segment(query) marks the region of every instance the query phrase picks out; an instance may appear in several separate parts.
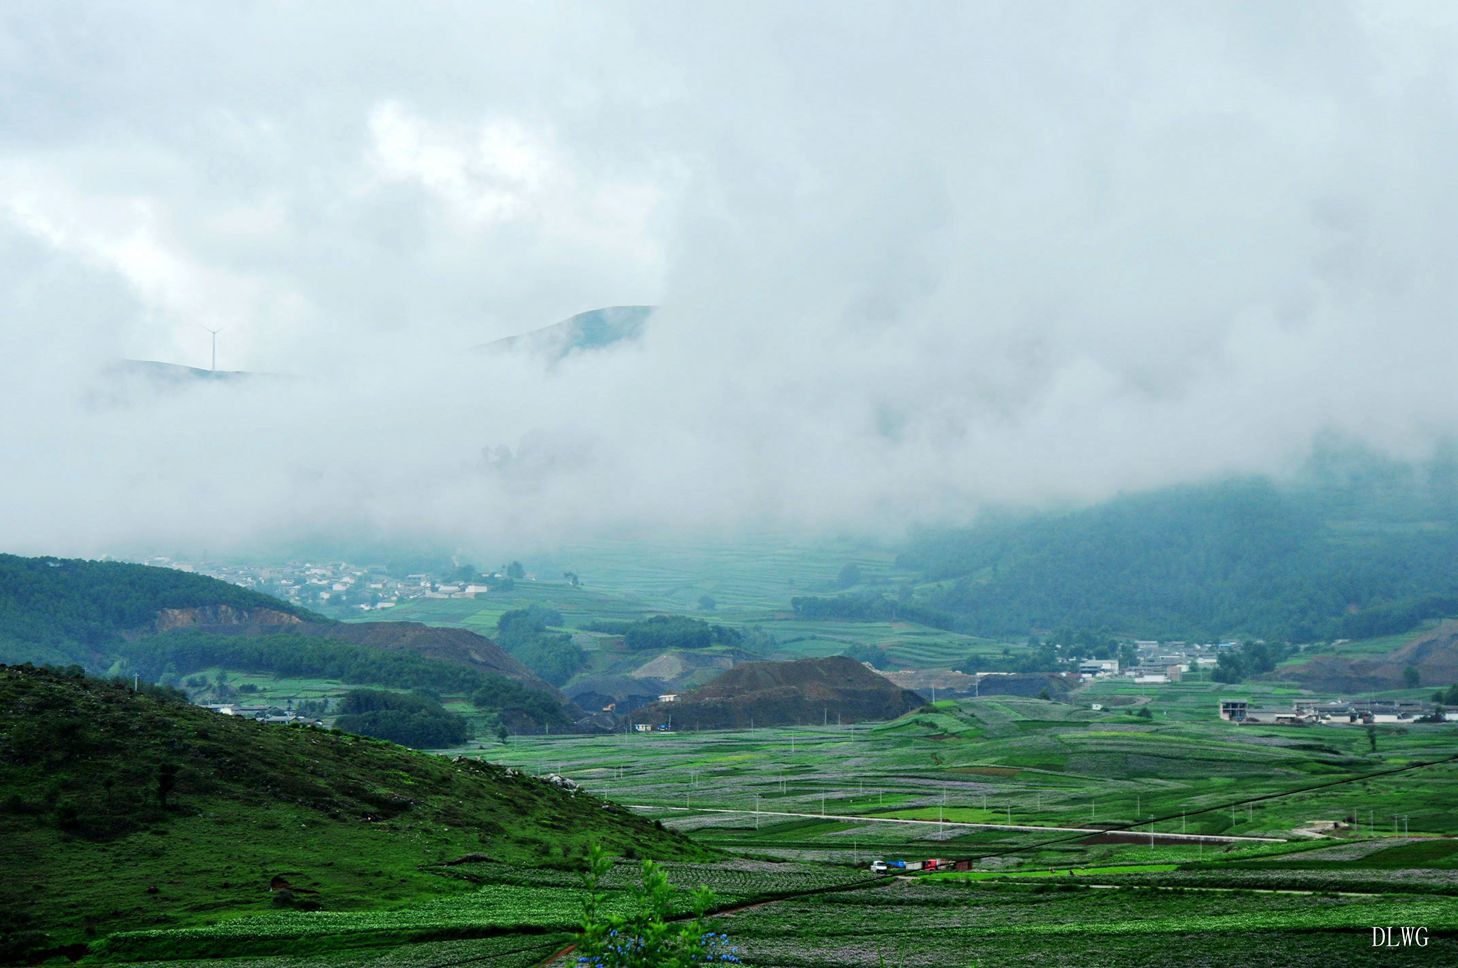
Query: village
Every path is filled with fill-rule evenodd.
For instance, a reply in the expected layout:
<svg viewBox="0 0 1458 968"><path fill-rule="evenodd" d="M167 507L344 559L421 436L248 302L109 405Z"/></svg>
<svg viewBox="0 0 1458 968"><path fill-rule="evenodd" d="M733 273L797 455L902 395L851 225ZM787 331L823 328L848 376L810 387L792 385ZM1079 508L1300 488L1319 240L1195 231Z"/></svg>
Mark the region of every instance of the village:
<svg viewBox="0 0 1458 968"><path fill-rule="evenodd" d="M273 596L304 608L368 612L384 611L419 599L474 599L511 584L515 579L534 580L517 565L453 580L422 571L400 576L392 574L384 564L356 564L344 561L295 561L279 564L192 563L158 556L145 559L144 564L205 575Z"/></svg>

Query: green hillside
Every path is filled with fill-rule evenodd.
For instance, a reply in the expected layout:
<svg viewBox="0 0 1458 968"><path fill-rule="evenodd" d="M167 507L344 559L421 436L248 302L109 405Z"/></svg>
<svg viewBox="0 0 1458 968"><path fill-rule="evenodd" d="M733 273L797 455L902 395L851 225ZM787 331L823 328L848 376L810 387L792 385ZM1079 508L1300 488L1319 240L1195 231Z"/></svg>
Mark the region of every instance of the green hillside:
<svg viewBox="0 0 1458 968"><path fill-rule="evenodd" d="M181 571L126 563L45 557L29 558L0 553L0 661L77 662L86 665L124 633L149 626L161 610L224 606L241 611L264 609L305 620L324 621L319 616L273 598L218 580Z"/></svg>
<svg viewBox="0 0 1458 968"><path fill-rule="evenodd" d="M708 851L586 794L574 794L500 766L420 754L382 741L303 727L271 726L195 708L163 690L131 691L126 685L24 666L0 667L0 844L0 935L7 939L0 963L11 961L21 949L52 948L100 938L112 931L192 924L298 905L336 911L389 908L465 889L443 864L464 857L531 867L576 867L591 838L620 855L686 859L705 857ZM276 875L292 885L287 895L269 889Z"/></svg>
<svg viewBox="0 0 1458 968"><path fill-rule="evenodd" d="M0 662L78 665L90 672L141 676L144 680L174 685L203 670L218 669L296 680L331 679L343 683L450 693L470 702L484 716L488 732L501 722L514 731L570 728L573 720L558 693L487 639L466 631L435 629L407 622L338 623L274 598L222 581L176 570L123 563L0 555Z"/></svg>
<svg viewBox="0 0 1458 968"><path fill-rule="evenodd" d="M1085 510L989 520L971 529L922 533L913 539L900 561L936 585L917 601L954 618L959 628L984 635L1025 635L1036 630L1073 628L1144 637L1206 639L1247 635L1294 641L1369 637L1409 629L1424 619L1458 612L1458 514L1440 498L1446 491L1439 480L1381 480L1283 487L1264 480L1236 481L1126 496Z"/></svg>

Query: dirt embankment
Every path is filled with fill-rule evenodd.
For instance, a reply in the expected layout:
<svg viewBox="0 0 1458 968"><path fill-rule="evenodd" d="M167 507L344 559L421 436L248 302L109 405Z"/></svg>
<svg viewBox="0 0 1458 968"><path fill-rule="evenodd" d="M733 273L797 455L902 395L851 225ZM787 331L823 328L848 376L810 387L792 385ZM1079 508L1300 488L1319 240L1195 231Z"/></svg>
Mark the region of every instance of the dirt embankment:
<svg viewBox="0 0 1458 968"><path fill-rule="evenodd" d="M435 627L413 622L312 622L276 609L263 608L241 609L221 604L195 607L162 609L150 625L134 631L129 637L136 638L154 634L187 630L229 635L268 635L282 632L341 641L388 651L408 651L435 660L497 674L563 699L555 687L542 680L488 638L465 629Z"/></svg>
<svg viewBox="0 0 1458 968"><path fill-rule="evenodd" d="M1316 655L1307 662L1281 670L1276 678L1297 682L1311 691L1344 694L1402 688L1407 685L1406 670L1411 667L1417 670L1421 684L1436 687L1458 683L1458 622L1446 622L1429 633L1413 640L1384 655L1346 657L1339 655Z"/></svg>
<svg viewBox="0 0 1458 968"><path fill-rule="evenodd" d="M149 631L159 633L179 630L248 627L265 627L275 631L284 626L294 626L304 624L298 616L274 609L264 608L241 609L224 604L183 608L166 608L159 611Z"/></svg>

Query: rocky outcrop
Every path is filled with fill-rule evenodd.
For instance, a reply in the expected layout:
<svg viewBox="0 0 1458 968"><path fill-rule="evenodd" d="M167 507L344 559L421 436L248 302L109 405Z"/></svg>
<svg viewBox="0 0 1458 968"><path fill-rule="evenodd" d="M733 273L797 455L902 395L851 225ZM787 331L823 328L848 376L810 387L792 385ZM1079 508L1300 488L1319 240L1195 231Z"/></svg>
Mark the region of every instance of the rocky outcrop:
<svg viewBox="0 0 1458 968"><path fill-rule="evenodd" d="M302 625L305 621L296 615L267 607L241 608L223 604L182 608L165 608L160 610L150 627L143 631L157 633L189 629L210 630L260 627L277 632L281 627Z"/></svg>

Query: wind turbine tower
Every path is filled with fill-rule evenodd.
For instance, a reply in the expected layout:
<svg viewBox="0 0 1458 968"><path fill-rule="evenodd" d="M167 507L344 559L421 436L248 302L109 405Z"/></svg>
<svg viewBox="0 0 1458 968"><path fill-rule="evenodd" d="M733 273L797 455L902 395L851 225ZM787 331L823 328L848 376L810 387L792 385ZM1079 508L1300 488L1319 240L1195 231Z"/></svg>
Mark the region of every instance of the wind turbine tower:
<svg viewBox="0 0 1458 968"><path fill-rule="evenodd" d="M203 327L206 329L212 334L212 351L211 370L215 372L216 370L216 336L222 330Z"/></svg>

